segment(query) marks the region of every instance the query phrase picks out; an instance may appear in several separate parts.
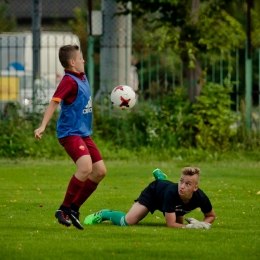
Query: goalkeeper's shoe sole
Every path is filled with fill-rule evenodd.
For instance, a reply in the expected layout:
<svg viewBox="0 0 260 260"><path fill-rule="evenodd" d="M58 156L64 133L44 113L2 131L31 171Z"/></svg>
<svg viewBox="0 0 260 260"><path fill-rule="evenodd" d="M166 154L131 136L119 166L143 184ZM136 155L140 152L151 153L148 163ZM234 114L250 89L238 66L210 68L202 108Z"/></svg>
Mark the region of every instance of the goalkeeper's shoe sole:
<svg viewBox="0 0 260 260"><path fill-rule="evenodd" d="M79 212L75 212L72 210L70 210L69 217L74 227L75 226L77 229L82 230L84 229L80 222L79 221L79 217L80 213Z"/></svg>
<svg viewBox="0 0 260 260"><path fill-rule="evenodd" d="M55 216L60 224L65 226L67 227L71 226L71 224L69 220L69 216L68 212L62 210L58 210L55 212Z"/></svg>
<svg viewBox="0 0 260 260"><path fill-rule="evenodd" d="M156 180L168 180L168 176L161 171L161 170L157 168L157 170L156 168L153 172L153 175Z"/></svg>
<svg viewBox="0 0 260 260"><path fill-rule="evenodd" d="M101 223L103 221L102 216L102 212L105 211L106 211L106 209L102 209L104 210L101 210L97 212L87 216L85 219L83 223L85 224L83 225L92 225Z"/></svg>

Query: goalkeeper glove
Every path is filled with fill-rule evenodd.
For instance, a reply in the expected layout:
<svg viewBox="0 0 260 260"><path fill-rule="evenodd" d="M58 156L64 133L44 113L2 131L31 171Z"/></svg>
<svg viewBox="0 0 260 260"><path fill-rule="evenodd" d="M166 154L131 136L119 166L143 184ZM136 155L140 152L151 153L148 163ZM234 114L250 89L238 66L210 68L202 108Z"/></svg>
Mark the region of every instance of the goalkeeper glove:
<svg viewBox="0 0 260 260"><path fill-rule="evenodd" d="M190 224L194 224L199 222L201 221L199 221L194 218L185 218L186 221Z"/></svg>
<svg viewBox="0 0 260 260"><path fill-rule="evenodd" d="M185 228L201 229L209 229L211 228L211 224L207 222L197 222L193 224L187 224Z"/></svg>

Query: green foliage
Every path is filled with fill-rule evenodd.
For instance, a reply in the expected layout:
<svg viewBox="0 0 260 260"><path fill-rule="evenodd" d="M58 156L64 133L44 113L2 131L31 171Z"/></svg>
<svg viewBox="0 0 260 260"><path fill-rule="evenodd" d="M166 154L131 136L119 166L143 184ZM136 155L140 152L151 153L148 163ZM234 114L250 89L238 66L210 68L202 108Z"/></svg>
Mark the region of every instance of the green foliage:
<svg viewBox="0 0 260 260"><path fill-rule="evenodd" d="M0 3L0 33L5 32L10 32L15 30L16 25L16 21L14 17L7 17L6 13L8 8L8 5L5 3Z"/></svg>
<svg viewBox="0 0 260 260"><path fill-rule="evenodd" d="M176 87L174 92L162 98L161 105L150 110L148 122L149 122L146 129L148 136L149 146L161 149L168 149L171 147L177 148L184 147L189 147L193 145L193 124L191 114L192 108L190 102L188 101L186 92L184 88L180 88Z"/></svg>
<svg viewBox="0 0 260 260"><path fill-rule="evenodd" d="M252 126L250 132L246 126L246 106L244 101L242 101L240 105L239 119L235 125L234 126L236 129L236 134L232 139L232 141L234 149L247 151L249 153L259 150L260 146L260 122L259 113L260 111L258 107L254 108L252 112Z"/></svg>
<svg viewBox="0 0 260 260"><path fill-rule="evenodd" d="M114 109L111 116L102 116L102 113L100 111L100 107L96 106L94 110L94 133L98 135L102 139L106 142L113 140L113 144L115 149L122 148L126 148L132 150L137 150L143 145L147 145L146 127L148 123L149 118L146 117L147 113L147 107L143 105L143 109L134 109L130 111L123 111Z"/></svg>
<svg viewBox="0 0 260 260"><path fill-rule="evenodd" d="M95 109L94 121L95 123L94 127L96 132L106 140L114 140L114 144L117 146L135 150L140 150L142 146L148 146L157 149L169 149L171 146L177 148L184 146L185 147L190 147L193 143L192 132L191 109L191 105L187 98L186 90L176 87L173 93L161 97L161 101L159 100L151 102L141 102L134 107L131 111L122 111L114 109L112 116L102 116L99 110Z"/></svg>
<svg viewBox="0 0 260 260"><path fill-rule="evenodd" d="M251 23L252 29L252 45L258 47L260 47L260 22L259 18L260 14L260 2L258 1L254 1L254 5L252 10L251 8L251 15L252 25Z"/></svg>
<svg viewBox="0 0 260 260"><path fill-rule="evenodd" d="M161 51L166 47L164 46L169 46L171 50L173 57L174 51L178 50L174 44L178 43L179 39L179 32L175 30L168 24L163 24L156 19L155 18L160 14L156 13L154 14L148 13L140 17L135 17L133 23L133 48L135 52L139 52L149 48L154 49Z"/></svg>
<svg viewBox="0 0 260 260"><path fill-rule="evenodd" d="M132 3L131 11L134 17L141 17L145 19L149 17L153 20L153 23L145 24L145 26L152 26L149 24L153 24L153 36L158 34L163 36L159 39L159 47L164 43L166 47L170 45L176 46L179 53L187 53L191 51L199 53L206 50L214 49L227 51L244 43L245 37L245 30L240 22L235 18L235 14L233 14L226 12L226 5L233 2L220 0L214 1L199 1L198 6L198 14L196 8L194 8L190 0L185 1L175 0L176 1L160 0L153 1L147 0L145 1L133 0ZM130 11L127 7L128 0L117 0L117 2L123 3L126 10ZM145 38L149 39L149 36L144 38L145 44L143 45L150 44L151 41L146 41ZM198 15L198 20L194 19L193 14ZM191 42L194 47L191 47Z"/></svg>
<svg viewBox="0 0 260 260"><path fill-rule="evenodd" d="M230 109L231 101L229 96L232 87L223 86L216 84L210 83L205 85L200 96L194 105L188 101L186 90L181 87L175 87L174 92L160 95L155 101L139 101L134 108L129 111L115 110L108 106L100 106L94 103L93 139L100 149L102 156L106 159L126 159L142 157L169 159L174 158L181 160L188 158L205 161L218 160L225 156L231 151L249 151L259 159L260 137L258 131L246 132L244 118L238 119L237 115ZM25 118L19 116L18 111L10 109L0 123L1 134L0 139L0 157L13 157L69 158L58 142L56 135L56 124L58 113L49 123L41 141L35 140L33 132L38 126L42 119L42 114L29 115Z"/></svg>
<svg viewBox="0 0 260 260"><path fill-rule="evenodd" d="M143 0L142 1L138 0L131 0L131 8L128 4L128 0L115 0L122 4L124 8L120 11L124 14L131 12L136 16L140 17L147 14L147 13L158 14L157 18L163 22L167 23L168 22L172 24L172 26L183 26L184 22L187 17L187 13L189 9L189 1L171 0Z"/></svg>
<svg viewBox="0 0 260 260"><path fill-rule="evenodd" d="M69 25L72 29L72 32L78 36L80 41L83 58L86 59L88 42L88 33L87 28L88 24L87 19L87 10L76 7L74 10L75 18L74 20L69 20Z"/></svg>
<svg viewBox="0 0 260 260"><path fill-rule="evenodd" d="M230 95L232 88L228 86L223 86L212 83L204 85L201 95L193 105L188 101L186 91L182 88L175 88L174 92L162 97L161 101L151 103L147 102L142 104L138 104L131 112L121 111L116 111L118 116L106 117L101 118L96 122L100 136L106 140L111 140L115 136L114 144L121 147L138 150L144 146L156 149L170 151L174 154L174 149L194 147L200 148L212 152L222 153L230 150L232 146L232 138L238 133L230 127L238 120L237 116L230 108L231 104Z"/></svg>
<svg viewBox="0 0 260 260"><path fill-rule="evenodd" d="M238 21L243 28L244 32L247 32L248 21L247 16L248 9L247 9L249 1L241 0L230 0L229 3L225 3L225 9L232 17ZM251 22L250 26L252 45L255 48L260 46L259 38L260 32L260 23L259 19L260 13L260 2L256 0L255 1L251 1L252 5L250 10L251 16Z"/></svg>
<svg viewBox="0 0 260 260"><path fill-rule="evenodd" d="M220 84L209 83L203 87L201 95L197 99L197 103L193 104L194 112L194 119L196 122L195 127L196 125L197 132L195 136L197 145L204 149L207 149L213 151L225 152L229 149L231 145L230 141L232 136L235 134L232 130L231 127L238 119L235 114L231 111L230 106L232 103L229 96L232 91L231 87L219 85Z"/></svg>
<svg viewBox="0 0 260 260"><path fill-rule="evenodd" d="M214 12L207 6L201 9L200 12L199 21L197 25L197 32L196 32L199 36L198 44L203 48L205 45L207 50L220 50L226 52L231 50L237 47L242 47L246 39L246 35L242 25L233 17L224 10L215 10Z"/></svg>
<svg viewBox="0 0 260 260"><path fill-rule="evenodd" d="M237 9L241 6L239 4L236 9L231 4L235 1L230 0L202 1L193 1L189 0L183 1L177 0L173 1L163 0L145 1L133 0L131 6L128 10L128 0L117 0L117 2L123 3L126 10L121 12L125 14L131 12L134 18L138 17L137 24L142 24L142 28L139 34L133 36L134 41L133 48L137 52L141 49L140 45L147 47L153 47L156 49L162 50L169 47L182 58L183 75L188 85L194 84L193 74L195 78L196 83L196 91L199 92L200 86L198 82L203 78L201 67L202 62L199 60L199 56L206 54L208 58L220 53L228 53L236 48L244 48L244 44L246 37L245 28L240 20L238 20L235 12L244 13L244 10ZM195 100L194 94L191 92L189 96L191 101ZM146 22L150 19L153 22ZM137 37L141 35L142 39Z"/></svg>
<svg viewBox="0 0 260 260"><path fill-rule="evenodd" d="M39 157L46 158L61 157L65 158L66 156L65 152L58 142L56 135L56 126L55 117L49 124L42 140L38 141L34 138L34 130L37 128L42 116L37 114L31 115L28 114L27 117L20 117L18 113L14 111L10 112L9 110L9 116L5 115L0 122L0 127L1 131L0 138L0 157L11 157L15 158L20 157Z"/></svg>

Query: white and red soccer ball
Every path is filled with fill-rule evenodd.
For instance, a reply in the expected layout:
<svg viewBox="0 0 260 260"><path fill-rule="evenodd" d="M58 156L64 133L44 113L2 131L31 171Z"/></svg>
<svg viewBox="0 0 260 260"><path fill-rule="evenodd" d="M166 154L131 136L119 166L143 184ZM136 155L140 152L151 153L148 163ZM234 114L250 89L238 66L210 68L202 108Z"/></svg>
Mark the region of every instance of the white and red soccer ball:
<svg viewBox="0 0 260 260"><path fill-rule="evenodd" d="M111 101L114 107L120 109L124 110L126 109L130 109L135 105L136 101L136 94L134 90L129 86L123 85L119 85L112 90L111 95Z"/></svg>

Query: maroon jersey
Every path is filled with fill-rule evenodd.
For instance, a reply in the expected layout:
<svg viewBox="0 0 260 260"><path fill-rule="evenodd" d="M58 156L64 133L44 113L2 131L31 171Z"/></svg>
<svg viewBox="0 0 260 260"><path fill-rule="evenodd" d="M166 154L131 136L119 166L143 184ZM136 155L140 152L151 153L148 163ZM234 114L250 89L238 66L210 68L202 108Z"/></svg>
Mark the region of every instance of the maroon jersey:
<svg viewBox="0 0 260 260"><path fill-rule="evenodd" d="M69 105L73 103L75 101L78 91L78 86L74 79L73 80L70 76L66 76L66 74L62 79L55 92L52 98L52 100L53 100L60 103L63 99L65 105ZM83 72L79 73L68 70L65 69L65 73L69 73L75 76L81 80L84 80L84 77L85 73Z"/></svg>

